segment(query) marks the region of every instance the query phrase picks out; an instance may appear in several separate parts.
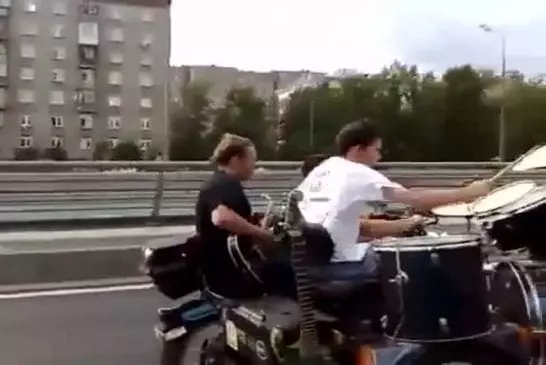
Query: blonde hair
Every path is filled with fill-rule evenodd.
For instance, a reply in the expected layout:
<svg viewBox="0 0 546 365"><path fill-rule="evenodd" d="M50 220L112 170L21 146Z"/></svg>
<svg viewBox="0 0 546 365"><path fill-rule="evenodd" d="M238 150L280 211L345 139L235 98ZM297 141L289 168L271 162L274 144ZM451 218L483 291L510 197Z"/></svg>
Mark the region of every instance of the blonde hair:
<svg viewBox="0 0 546 365"><path fill-rule="evenodd" d="M247 149L254 146L253 142L249 139L235 134L225 133L221 138L219 142L215 148L212 155L210 159L211 162L221 166L227 165L233 157L240 157L246 155Z"/></svg>

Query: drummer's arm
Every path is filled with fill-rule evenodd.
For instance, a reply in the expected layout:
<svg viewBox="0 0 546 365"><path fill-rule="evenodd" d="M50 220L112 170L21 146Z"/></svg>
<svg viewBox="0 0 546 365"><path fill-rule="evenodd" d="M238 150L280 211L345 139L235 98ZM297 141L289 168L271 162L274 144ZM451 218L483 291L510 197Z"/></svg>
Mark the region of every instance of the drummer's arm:
<svg viewBox="0 0 546 365"><path fill-rule="evenodd" d="M391 236L397 236L414 227L416 222L410 218L407 218L395 220L373 219L364 216L360 218L360 235L364 237L374 238L381 238Z"/></svg>
<svg viewBox="0 0 546 365"><path fill-rule="evenodd" d="M464 188L454 189L437 189L433 190L429 189L414 189L396 188L384 187L383 192L384 198L393 202L401 203L424 210L429 210L435 207L445 205L466 201L470 198L468 191Z"/></svg>

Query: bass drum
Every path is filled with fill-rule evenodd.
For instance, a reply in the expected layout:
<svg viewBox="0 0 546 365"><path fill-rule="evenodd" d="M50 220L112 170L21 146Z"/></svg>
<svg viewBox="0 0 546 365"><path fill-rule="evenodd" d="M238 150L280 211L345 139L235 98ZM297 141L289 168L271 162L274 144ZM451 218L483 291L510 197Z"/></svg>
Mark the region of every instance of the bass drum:
<svg viewBox="0 0 546 365"><path fill-rule="evenodd" d="M491 331L490 317L480 242L480 238L472 235L454 235L442 237L422 237L402 238L385 241L373 246L380 258L380 280L385 299L386 319L384 324L387 337L405 341L422 343L462 341L486 335Z"/></svg>
<svg viewBox="0 0 546 365"><path fill-rule="evenodd" d="M546 328L546 263L541 263L530 261L523 261L519 262L502 262L497 265L493 273L491 283L491 299L494 310L504 321L517 325L528 341L532 357L530 364L537 365L546 365L546 342L544 336Z"/></svg>

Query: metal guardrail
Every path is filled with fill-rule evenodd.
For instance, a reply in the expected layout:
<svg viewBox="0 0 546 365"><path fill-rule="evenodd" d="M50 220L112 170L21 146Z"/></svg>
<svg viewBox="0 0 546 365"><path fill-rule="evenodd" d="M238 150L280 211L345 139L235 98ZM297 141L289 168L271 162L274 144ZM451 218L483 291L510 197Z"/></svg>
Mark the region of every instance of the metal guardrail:
<svg viewBox="0 0 546 365"><path fill-rule="evenodd" d="M15 163L0 163L0 172L6 166L36 170L47 167L56 172L0 173L0 224L53 222L129 219L153 220L193 215L193 207L201 182L210 175L211 171L173 171L175 166L187 166L183 163L173 162L103 163L45 162ZM467 180L491 176L497 168L503 164L493 163L471 164L465 163L439 164L398 163L381 165L385 173L393 180L410 187L449 187L460 186ZM265 192L276 198L295 187L301 179L296 168L300 163L286 163L275 162L261 164L268 169L259 173L247 184L249 196L255 209L261 209L266 205L259 195ZM537 171L530 173L508 175L499 184L503 184L518 179L531 179L546 183L546 171ZM112 167L119 168L135 167L141 171L123 172L111 172ZM204 162L196 162L194 166L203 166ZM86 172L76 171L83 168L90 170Z"/></svg>
<svg viewBox="0 0 546 365"><path fill-rule="evenodd" d="M130 169L141 171L204 171L211 170L211 163L204 161L68 161L58 162L57 161L0 161L0 173L9 172L49 172L86 171L97 171L121 169L125 170ZM378 169L407 169L418 170L441 169L450 169L461 170L500 169L508 164L501 162L425 162L383 162L378 164ZM258 168L277 170L288 170L297 169L301 166L301 162L297 161L260 161L256 164Z"/></svg>

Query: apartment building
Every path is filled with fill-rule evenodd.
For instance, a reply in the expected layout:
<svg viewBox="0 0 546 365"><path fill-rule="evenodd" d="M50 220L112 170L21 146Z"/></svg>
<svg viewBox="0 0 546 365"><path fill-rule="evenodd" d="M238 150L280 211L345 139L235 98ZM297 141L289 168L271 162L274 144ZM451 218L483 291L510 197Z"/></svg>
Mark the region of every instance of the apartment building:
<svg viewBox="0 0 546 365"><path fill-rule="evenodd" d="M169 62L170 46L170 0L0 0L0 159L12 158L14 149L33 147L41 149L58 146L64 148L72 159L89 159L97 142L108 141L113 146L121 140L137 141L143 150L153 146L167 148L167 87L170 74Z"/></svg>
<svg viewBox="0 0 546 365"><path fill-rule="evenodd" d="M306 71L279 71L263 72L245 71L230 67L206 66L181 66L172 68L172 82L170 86L172 100L176 102L181 102L180 97L180 91L183 86L193 82L204 83L210 87L209 92L209 97L213 106L217 106L221 105L225 96L230 89L234 87L250 87L254 88L256 95L269 102L274 96L276 90L281 90L292 87L304 78L310 77L316 80L326 80L326 74Z"/></svg>

